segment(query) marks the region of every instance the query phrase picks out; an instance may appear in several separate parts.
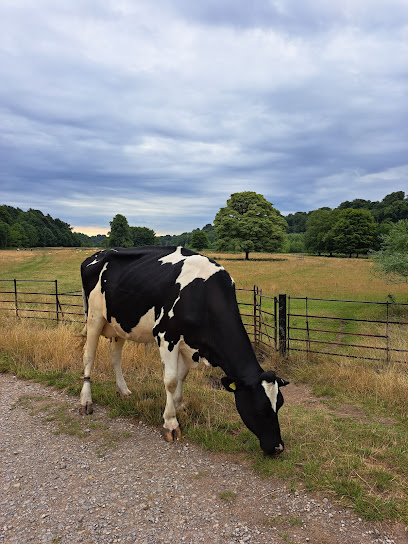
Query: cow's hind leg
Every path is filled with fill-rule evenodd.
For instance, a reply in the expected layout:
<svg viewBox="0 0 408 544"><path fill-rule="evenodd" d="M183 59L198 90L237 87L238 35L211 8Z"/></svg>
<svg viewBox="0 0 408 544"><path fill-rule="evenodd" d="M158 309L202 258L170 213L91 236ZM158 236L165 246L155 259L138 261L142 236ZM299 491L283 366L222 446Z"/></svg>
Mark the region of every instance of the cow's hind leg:
<svg viewBox="0 0 408 544"><path fill-rule="evenodd" d="M89 320L87 324L87 338L85 343L83 356L84 372L84 383L81 392L80 397L79 412L83 415L88 415L93 412L93 408L91 392L90 377L95 356L98 343L99 337L104 325L104 318L99 318L97 319Z"/></svg>
<svg viewBox="0 0 408 544"><path fill-rule="evenodd" d="M164 421L163 430L163 435L166 441L175 441L181 439L181 432L176 415L176 410L174 401L174 397L178 384L178 359L179 351L176 345L171 352L166 346L160 345L160 353L164 369L164 382L166 393L166 404L163 416Z"/></svg>
<svg viewBox="0 0 408 544"><path fill-rule="evenodd" d="M114 369L116 379L117 389L118 394L123 397L131 395L131 392L128 388L126 384L122 373L121 360L122 352L125 341L124 339L119 337L111 338L110 351L110 357L112 365Z"/></svg>

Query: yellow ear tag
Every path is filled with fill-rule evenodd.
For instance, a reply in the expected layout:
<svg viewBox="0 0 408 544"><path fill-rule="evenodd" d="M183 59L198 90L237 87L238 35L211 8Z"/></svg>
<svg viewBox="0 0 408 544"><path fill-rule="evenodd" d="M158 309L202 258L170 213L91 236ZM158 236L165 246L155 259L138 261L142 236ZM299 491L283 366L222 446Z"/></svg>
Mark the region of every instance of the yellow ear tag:
<svg viewBox="0 0 408 544"><path fill-rule="evenodd" d="M233 381L229 386L230 389L234 391L236 390L236 385Z"/></svg>

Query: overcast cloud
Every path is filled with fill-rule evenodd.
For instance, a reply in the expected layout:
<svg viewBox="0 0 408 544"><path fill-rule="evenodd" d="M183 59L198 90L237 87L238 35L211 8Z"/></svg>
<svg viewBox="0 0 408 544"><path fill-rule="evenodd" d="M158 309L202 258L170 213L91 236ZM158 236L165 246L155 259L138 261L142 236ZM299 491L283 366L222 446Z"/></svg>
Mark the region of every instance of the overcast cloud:
<svg viewBox="0 0 408 544"><path fill-rule="evenodd" d="M302 0L201 0L74 0L66 3L53 0L2 0L0 10L1 30L0 39L0 111L1 133L0 202L24 209L32 207L60 218L83 232L89 226L103 233L116 213L124 214L131 225L146 226L161 234L187 231L208 224L233 192L251 190L261 193L284 214L336 205L355 198L379 200L392 191L408 190L408 81L407 0Z"/></svg>

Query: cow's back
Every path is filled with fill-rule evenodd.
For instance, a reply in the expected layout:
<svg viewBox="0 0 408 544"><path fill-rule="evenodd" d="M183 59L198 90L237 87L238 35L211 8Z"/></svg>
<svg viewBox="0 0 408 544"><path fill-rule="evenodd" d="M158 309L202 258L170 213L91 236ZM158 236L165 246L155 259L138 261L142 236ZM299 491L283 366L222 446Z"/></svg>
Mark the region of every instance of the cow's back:
<svg viewBox="0 0 408 544"><path fill-rule="evenodd" d="M109 323L113 321L119 323L122 330L129 334L137 325L143 317L154 312L154 321L161 320L161 330L165 329L168 334L179 336L181 329L185 329L186 324L198 326L208 314L208 303L215 298L208 293L208 286L213 284L211 276L223 271L225 284L231 289L231 279L224 269L214 262L192 251L180 248L170 247L149 246L137 248L119 248L102 251L85 260L82 265L81 272L85 297L88 300L91 293L95 290L103 296L106 307L106 318Z"/></svg>

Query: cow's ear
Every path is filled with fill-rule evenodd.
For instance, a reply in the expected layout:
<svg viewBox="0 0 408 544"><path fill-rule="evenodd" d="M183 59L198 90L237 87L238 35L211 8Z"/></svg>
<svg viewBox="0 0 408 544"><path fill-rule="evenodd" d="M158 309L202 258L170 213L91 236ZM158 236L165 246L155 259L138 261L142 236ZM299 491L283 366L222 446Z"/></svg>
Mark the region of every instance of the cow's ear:
<svg viewBox="0 0 408 544"><path fill-rule="evenodd" d="M221 382L225 389L230 392L235 392L237 389L238 384L238 380L225 376L221 378Z"/></svg>
<svg viewBox="0 0 408 544"><path fill-rule="evenodd" d="M268 371L262 373L260 378L261 382L264 381L271 383L275 382L276 378L276 375L274 371Z"/></svg>
<svg viewBox="0 0 408 544"><path fill-rule="evenodd" d="M279 387L282 387L288 385L290 382L278 377L277 376L276 380L278 384Z"/></svg>

